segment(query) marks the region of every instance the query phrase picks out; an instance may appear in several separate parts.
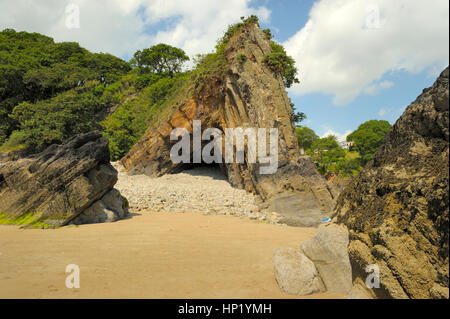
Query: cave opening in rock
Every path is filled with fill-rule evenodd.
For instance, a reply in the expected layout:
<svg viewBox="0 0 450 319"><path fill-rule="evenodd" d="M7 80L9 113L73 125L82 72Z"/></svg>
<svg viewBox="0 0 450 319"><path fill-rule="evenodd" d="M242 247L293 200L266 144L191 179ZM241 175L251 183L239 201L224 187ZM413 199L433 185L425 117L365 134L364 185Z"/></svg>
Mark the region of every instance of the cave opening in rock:
<svg viewBox="0 0 450 319"><path fill-rule="evenodd" d="M227 180L226 171L223 164L213 163L209 164L202 161L201 163L184 163L179 165L171 174L180 173L184 173L189 174L193 176L209 176L214 179Z"/></svg>
<svg viewBox="0 0 450 319"><path fill-rule="evenodd" d="M190 150L190 159L189 163L181 163L176 166L171 172L172 174L181 173L179 172L187 173L192 175L201 176L210 176L216 179L223 179L228 180L227 173L224 163L225 160L222 154L222 158L221 163L211 162L213 163L206 163L202 157L200 163L195 163L194 156L192 151L194 147L191 141ZM211 140L201 140L201 152L203 155L204 148ZM222 134L222 140L224 140L223 130L219 129ZM212 149L210 155L212 156L214 155L213 151Z"/></svg>

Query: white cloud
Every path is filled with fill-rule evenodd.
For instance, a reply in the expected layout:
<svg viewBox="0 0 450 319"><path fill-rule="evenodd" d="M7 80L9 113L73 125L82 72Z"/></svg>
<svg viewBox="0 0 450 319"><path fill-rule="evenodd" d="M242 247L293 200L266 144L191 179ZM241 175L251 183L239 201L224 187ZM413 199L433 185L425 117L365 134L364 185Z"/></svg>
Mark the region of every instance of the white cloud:
<svg viewBox="0 0 450 319"><path fill-rule="evenodd" d="M394 84L394 83L390 81L383 81L381 82L372 84L364 89L364 93L368 94L369 95L374 95L378 94L381 90L390 88L395 85Z"/></svg>
<svg viewBox="0 0 450 319"><path fill-rule="evenodd" d="M251 7L251 0L231 0L227 1L217 0L173 0L169 1L157 0L73 0L69 1L53 0L30 1L26 0L0 0L0 29L11 28L32 32L38 32L55 38L56 41L74 41L87 48L96 52L106 52L121 56L130 56L137 50L161 42L181 47L190 55L209 52L213 49L216 41L226 29L228 25L237 22L241 16L256 14L265 22L269 21L270 12L265 6ZM68 29L65 23L66 17L65 8L70 3L78 5L80 9L80 29Z"/></svg>
<svg viewBox="0 0 450 319"><path fill-rule="evenodd" d="M385 116L389 111L389 109L388 109L383 108L379 110L378 115L381 117Z"/></svg>
<svg viewBox="0 0 450 319"><path fill-rule="evenodd" d="M348 130L342 133L336 131L330 127L328 126L324 126L325 132L326 133L322 134L321 138L323 138L331 135L336 136L337 140L340 142L346 141L346 137L353 132L350 130Z"/></svg>
<svg viewBox="0 0 450 319"><path fill-rule="evenodd" d="M295 94L303 94L317 92L333 95L335 104L342 105L350 102L362 93L375 94L384 88L383 84L393 85L380 80L387 72L401 70L414 73L426 70L430 73L437 74L448 64L449 58L449 0L435 0L431 2L420 0L321 0L314 5L310 12L310 18L306 25L284 44L289 54L293 56L298 63L301 83L294 86L290 91Z"/></svg>

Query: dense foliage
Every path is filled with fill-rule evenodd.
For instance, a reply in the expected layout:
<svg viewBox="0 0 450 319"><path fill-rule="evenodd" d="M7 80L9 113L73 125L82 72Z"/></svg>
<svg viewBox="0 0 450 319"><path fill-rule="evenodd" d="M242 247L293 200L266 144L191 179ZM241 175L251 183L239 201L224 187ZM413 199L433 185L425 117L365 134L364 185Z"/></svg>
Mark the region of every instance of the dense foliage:
<svg viewBox="0 0 450 319"><path fill-rule="evenodd" d="M360 157L358 152L343 149L337 141L335 136L328 136L320 139L313 130L305 126L296 127L296 131L299 147L304 149L307 155L310 155L313 159L320 173L324 175L331 173L339 175L345 178L357 174L362 168L360 161Z"/></svg>
<svg viewBox="0 0 450 319"><path fill-rule="evenodd" d="M317 139L312 143L311 147L307 152L307 154L311 155L317 166L319 172L325 175L331 172L345 177L352 176L359 172L362 168L359 161L359 154L350 152L342 148L337 141L335 136L331 135L323 138Z"/></svg>
<svg viewBox="0 0 450 319"><path fill-rule="evenodd" d="M352 176L359 172L366 163L371 159L382 143L386 134L392 126L386 121L371 120L360 125L357 130L347 137L347 141L352 141L355 145L349 149L351 150L343 149L337 141L335 136L328 136L320 139L311 128L304 126L295 127L298 140L299 146L305 150L307 154L311 156L316 164L319 171L325 175L333 173L346 177Z"/></svg>
<svg viewBox="0 0 450 319"><path fill-rule="evenodd" d="M59 143L76 134L92 130L95 126L95 118L97 113L101 111L103 106L95 94L93 82L60 94L53 98L45 100L41 100L35 103L23 102L15 107L10 117L19 123L19 130L14 131L5 146L12 148L22 145L29 152L37 152L54 143Z"/></svg>
<svg viewBox="0 0 450 319"><path fill-rule="evenodd" d="M17 32L9 28L0 32L0 145L5 142L14 130L23 129L20 120L24 117L16 116L10 116L16 106L23 102L33 105L39 101L51 98L60 93L82 86L88 81L93 80L101 81L105 83L113 83L132 68L127 62L108 54L101 54L92 53L82 48L76 43L65 42L56 44L53 39L36 33ZM27 107L25 103L20 109L27 109L26 114L32 111L33 107ZM62 105L59 105L61 112L65 112ZM33 124L29 123L25 126L29 127ZM37 112L42 109L39 105ZM31 134L21 134L29 136Z"/></svg>
<svg viewBox="0 0 450 319"><path fill-rule="evenodd" d="M373 156L378 149L381 145L387 133L391 128L391 126L389 122L382 120L370 120L360 125L356 131L347 136L347 141L352 141L356 150L360 153L362 159L362 163L364 164L371 160Z"/></svg>
<svg viewBox="0 0 450 319"><path fill-rule="evenodd" d="M113 113L101 123L104 129L104 136L108 138L110 142L109 146L112 160L117 160L123 157L147 130L151 123L155 123L159 118L163 110L172 102L174 97L183 90L184 86L188 79L189 73L179 73L172 76L161 77L159 80L142 89L140 93L134 98L123 102L114 113Z"/></svg>

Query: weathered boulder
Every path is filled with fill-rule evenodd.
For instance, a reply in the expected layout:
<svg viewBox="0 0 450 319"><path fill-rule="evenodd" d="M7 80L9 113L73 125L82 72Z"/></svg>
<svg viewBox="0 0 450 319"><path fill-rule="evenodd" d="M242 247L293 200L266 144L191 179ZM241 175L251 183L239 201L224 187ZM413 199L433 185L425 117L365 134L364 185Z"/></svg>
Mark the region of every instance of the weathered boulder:
<svg viewBox="0 0 450 319"><path fill-rule="evenodd" d="M302 295L307 295L318 292L325 291L325 288L312 261L307 258L300 250L291 248L281 248L274 251L275 277L280 289L289 294Z"/></svg>
<svg viewBox="0 0 450 319"><path fill-rule="evenodd" d="M5 214L12 220L17 219L24 215L33 214L33 220L46 224L57 226L65 225L84 211L110 191L117 181L117 171L109 164L109 157L108 140L102 137L101 133L95 131L89 133L81 134L70 139L61 145L52 145L41 153L17 160L0 163L0 213Z"/></svg>
<svg viewBox="0 0 450 319"><path fill-rule="evenodd" d="M173 163L170 158L170 151L175 142L170 140L170 134L174 128L183 128L192 133L194 120L201 120L202 129L216 128L223 132L228 128L278 128L278 169L276 174L262 175L259 168L265 165L251 162L245 148L245 163L222 163L222 167L232 185L260 195L267 205L284 217L283 221L291 225L302 226L318 225L321 219L328 216L334 207L335 201L324 179L319 173L309 157L301 157L297 139L292 120L292 108L284 86L282 76L273 72L265 62L265 56L272 52L270 41L262 30L255 24L248 24L236 35L230 39L225 51L226 66L225 75L220 75L204 84L199 92L191 96L186 91L186 99L173 106L173 111L163 120L150 129L121 161L129 174L142 173L152 176L158 176L183 170L185 165Z"/></svg>
<svg viewBox="0 0 450 319"><path fill-rule="evenodd" d="M336 292L349 293L352 287L352 273L347 249L349 241L348 237L348 233L345 227L332 223L320 225L315 236L305 241L301 245L301 250L314 264L318 270L319 274L322 279L327 291Z"/></svg>
<svg viewBox="0 0 450 319"><path fill-rule="evenodd" d="M79 225L82 224L89 224L96 223L113 222L125 218L128 214L128 205L127 201L120 193L117 189L113 189L105 194L101 199L97 201L92 205L72 220L71 220L69 224Z"/></svg>
<svg viewBox="0 0 450 319"><path fill-rule="evenodd" d="M447 67L441 74L435 83L421 94L405 111L387 135L382 146L365 168L345 189L338 200L333 221L346 225L349 230L350 242L348 250L352 267L354 282L364 282L367 276L366 267L371 264L376 264L380 271L380 288L372 288L373 294L378 298L449 298L449 292L449 70Z"/></svg>

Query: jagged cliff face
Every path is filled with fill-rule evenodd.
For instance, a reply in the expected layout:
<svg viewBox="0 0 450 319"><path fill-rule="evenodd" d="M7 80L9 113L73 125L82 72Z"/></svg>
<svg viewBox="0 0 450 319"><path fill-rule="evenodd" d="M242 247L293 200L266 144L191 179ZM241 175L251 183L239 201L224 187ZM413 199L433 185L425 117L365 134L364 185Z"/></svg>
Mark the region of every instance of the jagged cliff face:
<svg viewBox="0 0 450 319"><path fill-rule="evenodd" d="M348 250L352 266L354 285L364 290L364 282L368 274L364 271L368 264L378 264L381 277L381 288L370 291L380 298L449 298L449 236L449 71L447 67L442 73L432 87L426 89L406 110L388 134L382 146L372 161L346 188L339 198L335 212L336 221L346 225L349 230L350 242Z"/></svg>
<svg viewBox="0 0 450 319"><path fill-rule="evenodd" d="M183 169L183 164L173 164L170 159L170 150L175 142L170 141L170 133L175 128L184 128L192 132L193 120L201 120L202 130L213 127L225 132L226 128L278 128L278 158L279 168L275 175L260 175L259 164L249 162L247 153L244 164L223 164L222 167L232 185L260 195L272 209L285 216L287 222L291 224L310 225L319 223L321 218L328 215L333 206L333 198L324 181L309 158L301 158L292 121L292 109L280 75L275 75L264 62L265 55L271 52L270 42L260 28L253 23L244 27L240 33L230 39L225 52L227 63L225 76L216 78L205 85L199 93L181 102L167 121L147 133L121 161L130 173L143 173L154 176L175 172Z"/></svg>

